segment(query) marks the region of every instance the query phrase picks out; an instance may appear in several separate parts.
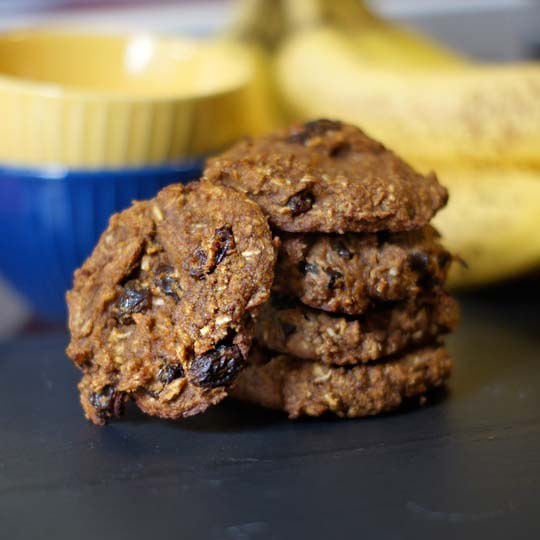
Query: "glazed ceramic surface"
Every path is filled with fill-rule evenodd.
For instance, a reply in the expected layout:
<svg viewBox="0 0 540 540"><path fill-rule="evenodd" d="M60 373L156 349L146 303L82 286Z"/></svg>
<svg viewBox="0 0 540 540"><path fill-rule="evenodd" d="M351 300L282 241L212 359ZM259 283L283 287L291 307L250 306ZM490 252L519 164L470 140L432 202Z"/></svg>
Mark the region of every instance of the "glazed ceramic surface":
<svg viewBox="0 0 540 540"><path fill-rule="evenodd" d="M34 30L0 34L0 163L23 166L59 165L75 168L102 168L131 167L168 162L218 150L248 132L249 113L245 103L253 74L250 56L243 47L222 41L200 41L180 38L162 39L146 34L119 36L79 33L56 30Z"/></svg>

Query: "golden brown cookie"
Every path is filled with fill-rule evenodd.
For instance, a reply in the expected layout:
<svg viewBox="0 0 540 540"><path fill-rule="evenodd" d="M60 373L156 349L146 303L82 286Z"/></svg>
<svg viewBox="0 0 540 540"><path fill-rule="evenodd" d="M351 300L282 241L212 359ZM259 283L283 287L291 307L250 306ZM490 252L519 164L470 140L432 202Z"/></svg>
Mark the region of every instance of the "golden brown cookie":
<svg viewBox="0 0 540 540"><path fill-rule="evenodd" d="M331 314L298 304L292 305L280 303L281 299L273 298L262 310L256 325L256 336L258 343L269 349L301 358L326 364L347 365L377 360L403 351L413 346L419 346L430 342L439 335L448 333L455 327L458 317L457 303L441 289L434 289L403 302L373 308L358 317L350 317Z"/></svg>
<svg viewBox="0 0 540 540"><path fill-rule="evenodd" d="M295 297L308 306L326 311L354 315L362 314L374 304L411 298L427 288L442 284L446 278L452 257L438 242L438 235L432 227L427 226L420 230L406 233L349 234L339 235L296 233L285 233L281 235L282 244L279 252L273 291L278 295Z"/></svg>
<svg viewBox="0 0 540 540"><path fill-rule="evenodd" d="M291 419L301 416L318 416L329 412L341 417L360 417L374 415L395 409L401 405L404 400L422 396L431 389L442 385L450 375L452 363L447 351L443 346L436 345L419 349L381 363L370 365L357 365L349 368L330 366L315 362L309 362L285 355L272 356L268 351L253 350L250 356L249 365L236 380L230 393L232 397L266 407L286 411Z"/></svg>
<svg viewBox="0 0 540 540"><path fill-rule="evenodd" d="M87 417L98 425L119 414L124 400L132 397L142 409L157 416L177 418L198 413L225 397L227 388L244 366L253 333L253 317L259 306L267 300L273 278L275 249L266 219L259 207L245 196L227 187L196 182L187 186L173 185L162 190L154 200L136 203L127 210L114 216L91 256L75 274L73 291L68 292L69 324L72 338L66 352L85 373L80 386L82 403Z"/></svg>
<svg viewBox="0 0 540 540"><path fill-rule="evenodd" d="M433 172L424 177L389 150L354 126L327 120L317 120L253 140L246 140L208 161L204 174L210 181L227 185L247 194L260 205L268 216L271 224L278 229L291 232L352 232L405 231L418 229L426 225L437 211L447 203L447 190L439 184Z"/></svg>

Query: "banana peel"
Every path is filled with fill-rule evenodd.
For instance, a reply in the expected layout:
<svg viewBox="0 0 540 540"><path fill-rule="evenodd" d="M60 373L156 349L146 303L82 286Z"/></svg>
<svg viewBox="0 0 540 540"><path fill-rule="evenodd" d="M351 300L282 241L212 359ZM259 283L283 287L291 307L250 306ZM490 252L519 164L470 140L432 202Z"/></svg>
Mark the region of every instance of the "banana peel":
<svg viewBox="0 0 540 540"><path fill-rule="evenodd" d="M365 59L363 53L351 44L346 35L325 28L306 31L291 38L276 57L276 76L283 95L294 115L301 118L323 116L340 119L359 126L413 163L423 162L432 166L448 165L461 167L482 165L540 167L540 65L531 63L472 67L464 64L461 68L399 69Z"/></svg>
<svg viewBox="0 0 540 540"><path fill-rule="evenodd" d="M535 266L540 266L540 171L524 170L482 169L445 170L440 176L441 182L449 188L451 194L448 206L438 213L433 223L442 235L444 245L457 256L457 261L452 266L449 277L449 286L458 287L478 285L497 281L523 273Z"/></svg>

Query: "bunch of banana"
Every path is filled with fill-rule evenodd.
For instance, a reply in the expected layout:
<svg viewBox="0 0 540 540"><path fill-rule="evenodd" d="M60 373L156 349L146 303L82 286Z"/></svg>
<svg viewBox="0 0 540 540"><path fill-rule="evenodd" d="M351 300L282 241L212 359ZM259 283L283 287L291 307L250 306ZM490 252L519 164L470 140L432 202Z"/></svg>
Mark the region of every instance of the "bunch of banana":
<svg viewBox="0 0 540 540"><path fill-rule="evenodd" d="M472 285L505 278L540 264L540 63L482 65L412 32L376 17L358 0L245 0L242 4L243 18L236 29L236 36L256 44L271 66L273 91L279 98L287 118L304 119L324 116L341 119L360 126L422 170L435 169L451 194L449 206L435 219L447 245L467 261L468 269L455 266L451 280L454 285Z"/></svg>

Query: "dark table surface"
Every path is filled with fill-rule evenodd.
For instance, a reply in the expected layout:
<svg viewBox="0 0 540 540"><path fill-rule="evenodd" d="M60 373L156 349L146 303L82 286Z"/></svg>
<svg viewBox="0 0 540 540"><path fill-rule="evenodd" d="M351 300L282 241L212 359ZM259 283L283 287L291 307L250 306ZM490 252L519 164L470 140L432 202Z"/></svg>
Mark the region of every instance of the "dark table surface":
<svg viewBox="0 0 540 540"><path fill-rule="evenodd" d="M342 421L330 419L289 422L283 415L229 402L191 420L175 423L146 418L131 408L122 421L99 429L82 418L75 386L79 374L62 353L68 337L63 334L14 340L0 346L0 538L111 539L135 538L228 539L427 538L529 538L540 538L540 291L536 279L462 298L463 320L459 332L448 341L457 367L448 389L431 397L428 406L372 419Z"/></svg>

